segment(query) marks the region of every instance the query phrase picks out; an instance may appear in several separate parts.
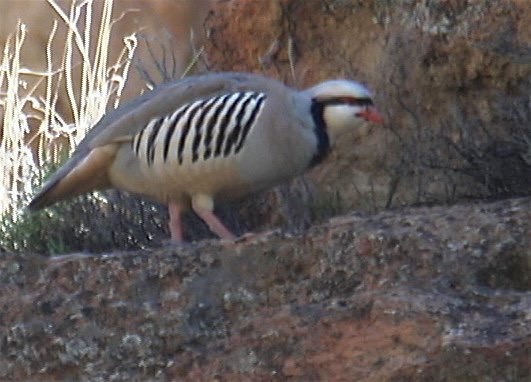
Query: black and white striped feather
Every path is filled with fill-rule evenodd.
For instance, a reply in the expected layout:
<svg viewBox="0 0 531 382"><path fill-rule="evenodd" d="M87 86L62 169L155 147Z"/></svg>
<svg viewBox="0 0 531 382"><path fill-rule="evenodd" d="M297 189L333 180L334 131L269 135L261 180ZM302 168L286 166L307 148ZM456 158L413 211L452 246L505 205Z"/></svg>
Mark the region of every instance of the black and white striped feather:
<svg viewBox="0 0 531 382"><path fill-rule="evenodd" d="M259 92L236 92L200 100L185 104L177 109L172 114L150 120L147 125L134 136L131 142L131 146L135 155L149 166L159 163L176 163L180 165L238 154L241 150L250 132L254 127L266 100L266 94Z"/></svg>

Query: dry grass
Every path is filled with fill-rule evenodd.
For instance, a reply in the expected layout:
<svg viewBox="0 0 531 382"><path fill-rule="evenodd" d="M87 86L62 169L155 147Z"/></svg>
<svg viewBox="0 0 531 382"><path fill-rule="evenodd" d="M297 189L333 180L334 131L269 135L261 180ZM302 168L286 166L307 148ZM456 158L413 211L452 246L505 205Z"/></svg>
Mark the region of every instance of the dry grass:
<svg viewBox="0 0 531 382"><path fill-rule="evenodd" d="M51 31L47 45L47 68L45 72L40 72L24 67L20 59L22 47L26 38L30 38L23 23L19 22L16 30L5 43L0 70L0 106L3 116L3 126L0 144L0 216L8 215L16 220L20 214L20 207L34 191L34 186L38 185L43 174L40 170L44 164L56 164L62 159L61 148L71 153L88 131L104 114L108 105L117 106L124 86L136 46L136 36L124 37L124 47L116 62L110 63L108 49L113 22L111 0L105 0L101 15L93 15L92 2L73 3L67 12L52 0L47 3L53 8L67 27L61 67L54 68L52 61L52 46L60 38L56 35L58 28L57 21ZM56 110L58 95L66 91L73 120L69 121ZM96 49L91 53L93 30L97 30ZM45 89L44 94L36 92L37 85ZM37 83L32 89L26 86L27 82Z"/></svg>
<svg viewBox="0 0 531 382"><path fill-rule="evenodd" d="M21 60L21 53L25 40L32 37L27 32L27 27L19 21L16 29L7 40L4 46L0 67L0 113L3 125L0 137L0 210L2 238L1 246L15 248L14 237L10 238L6 231L13 228L13 224L18 221L29 236L42 223L35 222L34 230L28 224L31 219L24 215L22 208L42 183L43 177L77 146L92 126L102 117L109 105L117 107L126 81L137 43L135 35L125 37L123 49L114 63L110 61L109 46L114 20L112 16L113 1L107 0L103 3L101 15L94 13L93 2L73 2L70 9L64 10L53 0L48 0L49 6L53 8L66 28L66 35L58 36L58 22L54 22L46 47L46 71L37 71L25 67ZM61 115L57 110L57 101L61 93L67 94L71 117ZM64 44L62 59L59 67L55 67L52 58L52 46L59 43ZM45 221L51 217L49 212Z"/></svg>

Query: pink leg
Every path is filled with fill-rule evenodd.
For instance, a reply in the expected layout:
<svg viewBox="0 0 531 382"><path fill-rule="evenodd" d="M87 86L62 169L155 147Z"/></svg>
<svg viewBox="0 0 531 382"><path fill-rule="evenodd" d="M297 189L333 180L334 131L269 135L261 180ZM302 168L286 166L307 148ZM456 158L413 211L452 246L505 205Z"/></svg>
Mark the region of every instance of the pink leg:
<svg viewBox="0 0 531 382"><path fill-rule="evenodd" d="M181 216L181 207L178 203L170 202L168 208L170 218L169 223L169 228L171 235L171 240L177 242L183 242L183 236Z"/></svg>
<svg viewBox="0 0 531 382"><path fill-rule="evenodd" d="M232 240L236 239L236 236L227 228L225 226L215 215L212 211L195 206L192 206L194 210L201 219L207 224L211 231L218 235L220 238Z"/></svg>

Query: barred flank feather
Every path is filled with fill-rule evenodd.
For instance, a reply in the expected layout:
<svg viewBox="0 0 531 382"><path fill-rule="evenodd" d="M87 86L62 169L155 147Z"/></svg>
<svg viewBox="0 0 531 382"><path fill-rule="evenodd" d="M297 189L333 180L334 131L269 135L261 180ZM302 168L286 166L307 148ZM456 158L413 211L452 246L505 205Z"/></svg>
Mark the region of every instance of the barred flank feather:
<svg viewBox="0 0 531 382"><path fill-rule="evenodd" d="M137 157L143 160L151 167L159 157L165 164L175 153L170 152L172 147L176 148L176 154L177 162L182 165L186 158L190 158L191 163L212 158L224 157L239 154L263 107L266 97L265 93L249 92L238 92L197 101L183 105L171 115L153 119L138 133L134 137L131 144L133 151Z"/></svg>

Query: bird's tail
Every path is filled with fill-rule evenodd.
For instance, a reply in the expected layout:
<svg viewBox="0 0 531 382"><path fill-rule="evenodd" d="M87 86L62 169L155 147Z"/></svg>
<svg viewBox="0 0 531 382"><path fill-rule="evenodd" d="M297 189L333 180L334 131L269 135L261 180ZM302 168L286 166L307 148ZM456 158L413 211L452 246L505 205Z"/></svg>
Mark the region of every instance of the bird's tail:
<svg viewBox="0 0 531 382"><path fill-rule="evenodd" d="M101 147L93 149L86 155L81 154L73 156L64 166L60 168L44 186L29 204L27 207L30 211L35 211L44 208L57 202L63 200L88 192L99 189L104 189L110 187L110 182L108 178L108 168L116 152L112 150L106 150L105 147Z"/></svg>

